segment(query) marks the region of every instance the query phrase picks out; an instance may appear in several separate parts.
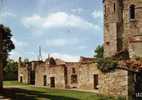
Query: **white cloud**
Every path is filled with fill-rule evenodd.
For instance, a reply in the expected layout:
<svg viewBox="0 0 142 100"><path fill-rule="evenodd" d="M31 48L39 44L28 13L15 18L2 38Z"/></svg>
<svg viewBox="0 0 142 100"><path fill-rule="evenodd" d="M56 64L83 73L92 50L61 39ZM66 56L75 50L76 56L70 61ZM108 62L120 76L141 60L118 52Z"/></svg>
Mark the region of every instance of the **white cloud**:
<svg viewBox="0 0 142 100"><path fill-rule="evenodd" d="M77 13L79 14L84 11L83 10L82 8L79 8L75 9L71 9L71 10L73 13Z"/></svg>
<svg viewBox="0 0 142 100"><path fill-rule="evenodd" d="M46 42L46 45L52 47L63 47L69 45L74 45L78 43L80 41L78 39L74 38L69 39L63 38L59 38L55 39L50 39L49 41L49 38Z"/></svg>
<svg viewBox="0 0 142 100"><path fill-rule="evenodd" d="M27 28L31 28L34 29L32 28L39 30L40 28L40 30L52 28L63 27L74 27L84 29L93 29L98 28L97 25L95 25L87 21L79 16L74 15L72 14L68 14L64 12L55 12L57 13L52 13L45 17L43 17L41 16L36 14L32 16L23 18L22 21Z"/></svg>
<svg viewBox="0 0 142 100"><path fill-rule="evenodd" d="M16 14L12 13L13 12L9 12L5 11L7 12L2 12L1 15L1 17L16 17Z"/></svg>
<svg viewBox="0 0 142 100"><path fill-rule="evenodd" d="M55 53L51 53L50 56L52 57L61 59L67 62L78 62L80 58L79 56L74 56L67 54ZM48 54L45 54L43 58L46 59L48 56Z"/></svg>
<svg viewBox="0 0 142 100"><path fill-rule="evenodd" d="M103 11L101 10L94 10L92 14L95 19L98 18L102 17L101 18L104 16L103 15Z"/></svg>
<svg viewBox="0 0 142 100"><path fill-rule="evenodd" d="M14 50L11 52L10 53L9 59L10 57L10 59L14 59L14 60L18 61L18 59L21 55L18 51Z"/></svg>
<svg viewBox="0 0 142 100"><path fill-rule="evenodd" d="M17 60L18 60L19 57L24 56L25 58L25 55L24 55L26 51L25 52L25 48L29 46L29 44L28 43L24 41L20 41L18 40L14 37L12 37L12 40L15 46L15 49L11 51L13 52L10 52L10 58Z"/></svg>
<svg viewBox="0 0 142 100"><path fill-rule="evenodd" d="M84 46L82 45L77 48L81 50L83 49L87 49L87 46Z"/></svg>
<svg viewBox="0 0 142 100"><path fill-rule="evenodd" d="M19 48L28 46L28 43L27 43L23 41L19 41L15 39L17 38L12 38L12 40L16 47Z"/></svg>

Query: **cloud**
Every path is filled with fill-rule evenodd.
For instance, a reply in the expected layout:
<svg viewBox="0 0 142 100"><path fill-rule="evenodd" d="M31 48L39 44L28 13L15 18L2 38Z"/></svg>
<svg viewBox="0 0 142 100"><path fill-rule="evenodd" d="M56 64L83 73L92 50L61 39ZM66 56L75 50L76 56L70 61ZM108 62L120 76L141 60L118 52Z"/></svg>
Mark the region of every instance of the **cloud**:
<svg viewBox="0 0 142 100"><path fill-rule="evenodd" d="M74 56L67 54L55 53L51 53L50 56L52 57L61 59L67 62L78 62L80 58L79 56ZM46 59L48 56L48 54L45 54L43 58Z"/></svg>
<svg viewBox="0 0 142 100"><path fill-rule="evenodd" d="M28 43L27 43L23 41L19 41L15 38L12 38L13 43L14 43L17 48L20 48L28 46Z"/></svg>
<svg viewBox="0 0 142 100"><path fill-rule="evenodd" d="M16 14L12 13L13 12L9 12L5 11L7 12L2 12L1 17L16 17Z"/></svg>
<svg viewBox="0 0 142 100"><path fill-rule="evenodd" d="M102 18L103 16L103 10L94 10L92 13L92 14L95 19L98 18Z"/></svg>
<svg viewBox="0 0 142 100"><path fill-rule="evenodd" d="M74 13L78 13L79 14L83 12L83 9L82 8L78 8L76 9L72 9L70 10Z"/></svg>
<svg viewBox="0 0 142 100"><path fill-rule="evenodd" d="M74 45L78 43L80 41L78 39L74 38L70 39L62 38L57 38L55 39L51 39L46 41L46 45L52 47L63 47L71 45Z"/></svg>
<svg viewBox="0 0 142 100"><path fill-rule="evenodd" d="M23 18L22 21L24 25L28 28L32 28L33 30L33 28L39 30L40 28L40 30L53 28L72 27L84 29L93 29L98 28L97 25L94 24L87 21L79 16L74 15L72 14L68 14L64 12L55 12L57 13L52 13L45 17L43 17L39 15L36 14L32 16Z"/></svg>
<svg viewBox="0 0 142 100"><path fill-rule="evenodd" d="M12 58L16 60L21 56L24 56L24 58L26 53L27 53L25 49L26 48L30 45L28 43L24 41L20 41L18 40L14 37L12 37L12 40L15 46L15 49L11 51L13 52L10 52L10 58Z"/></svg>

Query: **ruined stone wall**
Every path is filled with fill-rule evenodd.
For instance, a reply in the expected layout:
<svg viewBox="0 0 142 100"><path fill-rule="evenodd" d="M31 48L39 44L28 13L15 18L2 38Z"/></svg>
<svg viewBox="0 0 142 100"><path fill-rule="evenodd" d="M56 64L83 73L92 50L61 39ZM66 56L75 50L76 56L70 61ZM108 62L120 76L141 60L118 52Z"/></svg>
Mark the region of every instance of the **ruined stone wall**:
<svg viewBox="0 0 142 100"><path fill-rule="evenodd" d="M129 43L129 48L130 56L131 58L138 57L142 57L142 42L134 42L130 44Z"/></svg>
<svg viewBox="0 0 142 100"><path fill-rule="evenodd" d="M123 13L122 15L123 11L122 8L123 8L122 4L122 0L105 0L104 5L104 56L106 57L110 57L114 55L118 51L122 50L123 44L122 46L122 41L123 25Z"/></svg>
<svg viewBox="0 0 142 100"><path fill-rule="evenodd" d="M83 89L94 90L95 90L94 85L94 75L98 75L98 85L99 85L99 81L102 81L99 79L100 75L100 70L98 70L96 64L94 63L90 63L86 64L81 64L79 67L79 88Z"/></svg>
<svg viewBox="0 0 142 100"><path fill-rule="evenodd" d="M123 3L124 7L123 12L124 28L124 31L123 38L124 36L123 41L123 46L124 44L127 48L128 46L128 38L134 35L142 35L142 13L141 15L142 11L142 1L140 0L124 0ZM134 19L130 19L130 12L129 10L131 5L135 5L135 17Z"/></svg>
<svg viewBox="0 0 142 100"><path fill-rule="evenodd" d="M69 88L74 88L88 90L93 90L97 91L101 94L108 95L122 95L127 96L128 94L128 85L130 86L132 84L128 84L128 75L129 76L127 71L117 69L116 71L108 73L102 73L97 67L97 65L98 64L89 62L90 63L75 63L64 65L58 65L50 66L49 64L43 63L37 64L35 68L35 86L45 86L49 88L51 87L51 77L54 77L55 79L55 87L53 88L62 88L60 89ZM18 80L20 83L20 77L21 75L23 79L23 83L28 83L28 82L30 75L28 72L28 68L29 66L28 64L24 64L19 66L18 69ZM77 81L76 83L72 83L71 80L71 76L73 75L77 75ZM95 88L94 85L95 83L96 85L96 80L94 79L94 75L97 75L98 77L98 82L96 86ZM44 77L46 74L46 84L44 84ZM129 81L131 78L132 77L129 77ZM72 70L75 69L75 71Z"/></svg>
<svg viewBox="0 0 142 100"><path fill-rule="evenodd" d="M27 83L28 84L29 83L28 79L29 77L28 72L28 68L27 70L28 65L26 64L21 63L21 64L18 65L18 82L21 82L21 76L22 78L22 83Z"/></svg>
<svg viewBox="0 0 142 100"><path fill-rule="evenodd" d="M40 66L36 67L35 84L37 86L44 86L44 75L46 75L47 79L46 80L47 82L46 87L50 87L49 88L51 87L51 82L50 78L53 77L55 78L55 88L65 88L65 84L64 73L64 66L60 65L52 66L47 65L49 64L41 64Z"/></svg>
<svg viewBox="0 0 142 100"><path fill-rule="evenodd" d="M114 95L127 96L128 94L128 72L124 70L119 70L118 68L115 72L105 73L100 74L100 78L99 76L100 81L98 82L100 82L99 85L99 93L106 95L112 95L116 96Z"/></svg>
<svg viewBox="0 0 142 100"><path fill-rule="evenodd" d="M76 88L79 88L78 81L78 76L80 76L79 73L79 63L75 63L75 65L73 62L72 64L68 64L66 65L67 69L67 81L68 83L67 84L68 88L74 88L72 87ZM77 83L71 83L71 75L77 75ZM75 73L73 73L73 68L75 71Z"/></svg>
<svg viewBox="0 0 142 100"><path fill-rule="evenodd" d="M121 51L122 50L130 47L129 44L129 38L134 36L137 35L142 35L142 1L140 0L105 0L104 5L104 56L107 57L114 55L117 51ZM136 17L132 18L130 16L131 12L130 9L131 5L134 5L134 16ZM137 43L136 45L138 45Z"/></svg>
<svg viewBox="0 0 142 100"><path fill-rule="evenodd" d="M77 89L92 90L97 91L101 94L108 95L119 96L117 95L127 96L128 94L128 72L124 70L120 70L118 69L113 72L107 73L103 73L97 68L97 64L95 63L82 63L78 64L74 64L72 67L72 65L68 66L68 83L69 81L68 85L70 86L70 88L76 87ZM76 84L72 84L71 81L70 83L71 79L72 68L76 68L76 72L78 77L78 83ZM94 86L95 82L96 83L94 79L94 75L98 75L98 84L96 89Z"/></svg>

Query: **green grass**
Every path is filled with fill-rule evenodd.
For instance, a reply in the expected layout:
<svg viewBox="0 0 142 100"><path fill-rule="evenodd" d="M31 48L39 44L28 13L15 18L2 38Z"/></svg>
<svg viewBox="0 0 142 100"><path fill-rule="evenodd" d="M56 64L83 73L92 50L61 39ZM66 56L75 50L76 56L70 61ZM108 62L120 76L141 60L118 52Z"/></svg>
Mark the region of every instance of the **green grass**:
<svg viewBox="0 0 142 100"><path fill-rule="evenodd" d="M29 86L26 84L15 81L4 81L4 86L7 86L5 87L10 86Z"/></svg>
<svg viewBox="0 0 142 100"><path fill-rule="evenodd" d="M124 98L120 97L109 97L98 95L94 93L88 92L82 92L70 90L53 89L43 88L37 88L36 86L36 88L30 85L27 85L19 83L15 81L5 81L4 84L5 89L1 92L0 91L0 95L2 95L8 98L11 98L13 100L125 100Z"/></svg>

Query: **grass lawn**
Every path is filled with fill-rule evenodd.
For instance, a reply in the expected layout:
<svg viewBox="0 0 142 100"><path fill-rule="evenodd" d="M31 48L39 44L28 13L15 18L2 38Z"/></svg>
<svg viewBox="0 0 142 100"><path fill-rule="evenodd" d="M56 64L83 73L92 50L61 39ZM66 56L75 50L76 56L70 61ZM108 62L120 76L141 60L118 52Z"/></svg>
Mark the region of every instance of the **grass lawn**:
<svg viewBox="0 0 142 100"><path fill-rule="evenodd" d="M101 96L94 93L84 92L75 91L71 90L52 89L42 88L36 88L33 86L19 83L15 81L5 81L4 83L4 87L5 87L3 91L0 92L0 95L5 96L7 98L9 98L13 100L125 100L124 98L120 97L111 97Z"/></svg>

